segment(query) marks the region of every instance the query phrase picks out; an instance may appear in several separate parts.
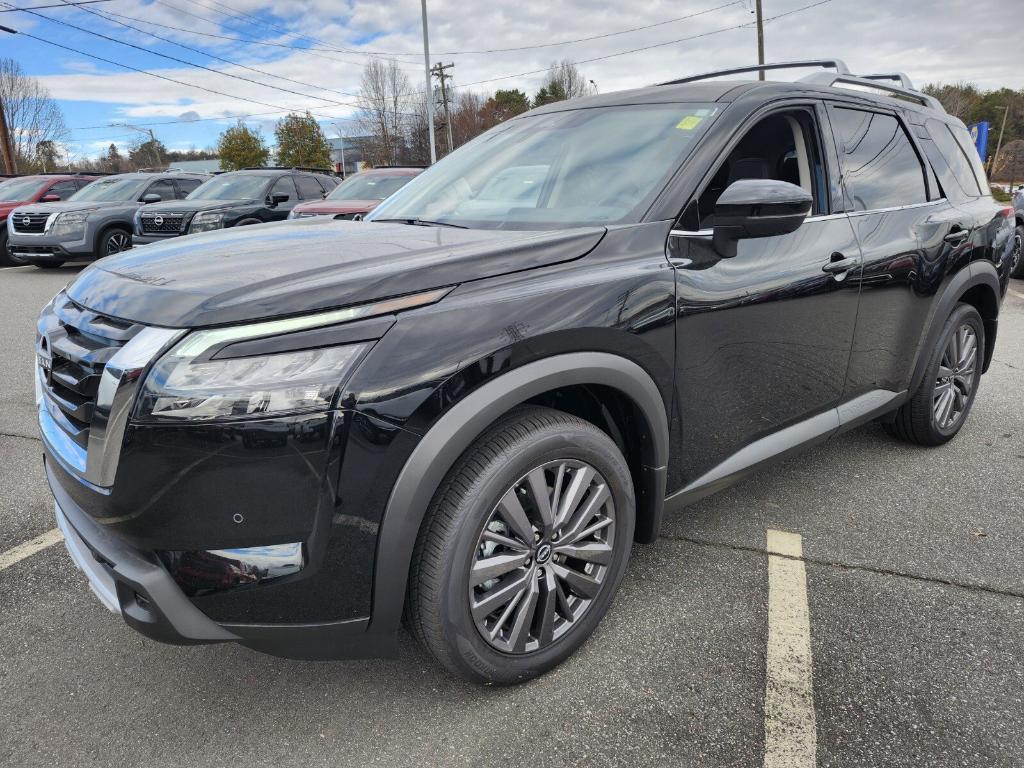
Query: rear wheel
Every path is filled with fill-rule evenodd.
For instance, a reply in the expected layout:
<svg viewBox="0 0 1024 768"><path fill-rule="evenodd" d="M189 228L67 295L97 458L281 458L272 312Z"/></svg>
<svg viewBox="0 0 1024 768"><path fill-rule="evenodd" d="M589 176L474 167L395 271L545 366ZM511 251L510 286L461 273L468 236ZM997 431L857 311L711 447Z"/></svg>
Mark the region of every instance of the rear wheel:
<svg viewBox="0 0 1024 768"><path fill-rule="evenodd" d="M1015 229L1014 240L1012 250L1010 272L1010 276L1014 278L1024 278L1024 245L1024 225L1018 224Z"/></svg>
<svg viewBox="0 0 1024 768"><path fill-rule="evenodd" d="M985 333L981 316L972 305L959 304L948 319L932 352L924 378L912 398L897 411L894 421L886 425L891 434L906 441L929 446L941 445L956 435L966 420L974 401L980 380L985 346Z"/></svg>
<svg viewBox="0 0 1024 768"><path fill-rule="evenodd" d="M529 680L562 662L587 639L608 609L626 567L633 535L636 502L626 461L610 438L590 423L556 410L521 406L491 428L458 460L431 504L413 559L406 619L413 634L447 669L476 681L509 684Z"/></svg>

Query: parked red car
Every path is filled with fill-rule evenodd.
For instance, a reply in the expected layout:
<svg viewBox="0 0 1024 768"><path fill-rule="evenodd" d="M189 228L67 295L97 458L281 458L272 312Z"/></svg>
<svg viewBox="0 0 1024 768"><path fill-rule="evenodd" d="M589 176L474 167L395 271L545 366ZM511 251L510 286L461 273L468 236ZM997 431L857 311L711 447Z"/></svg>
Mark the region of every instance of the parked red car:
<svg viewBox="0 0 1024 768"><path fill-rule="evenodd" d="M347 179L330 192L324 200L305 203L295 206L289 216L290 219L322 215L330 215L336 218L351 219L359 219L423 171L420 167L389 167L363 171Z"/></svg>
<svg viewBox="0 0 1024 768"><path fill-rule="evenodd" d="M7 218L13 209L27 203L64 201L80 189L100 176L94 175L47 173L46 174L15 176L0 180L0 266L11 266L19 263L12 259L7 248Z"/></svg>

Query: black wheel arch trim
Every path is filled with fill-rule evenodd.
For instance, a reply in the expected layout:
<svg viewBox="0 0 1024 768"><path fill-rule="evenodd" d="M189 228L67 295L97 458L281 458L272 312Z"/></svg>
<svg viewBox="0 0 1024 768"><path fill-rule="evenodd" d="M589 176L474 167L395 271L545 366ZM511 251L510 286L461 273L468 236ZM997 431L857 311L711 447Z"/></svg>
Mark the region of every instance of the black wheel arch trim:
<svg viewBox="0 0 1024 768"><path fill-rule="evenodd" d="M120 229L126 232L131 240L134 234L134 223L126 223L122 221L114 221L106 224L97 232L93 244L93 255L99 258L106 254L100 254L99 250L104 239L111 230L116 229Z"/></svg>
<svg viewBox="0 0 1024 768"><path fill-rule="evenodd" d="M654 381L642 367L627 358L603 352L580 352L554 356L525 364L477 388L443 414L424 435L404 465L392 489L379 530L374 571L370 633L387 636L397 630L401 620L413 550L431 499L451 468L470 445L500 416L531 398L560 387L585 384L609 386L629 396L643 414L652 440L643 450L642 487L637 489L637 499L649 505L650 530L636 533L639 541L651 540L661 523L669 448L669 433L666 406Z"/></svg>
<svg viewBox="0 0 1024 768"><path fill-rule="evenodd" d="M976 287L985 285L991 292L992 304L995 308L995 314L989 318L982 312L985 331L985 342L986 346L982 371L986 373L991 362L996 337L998 310L1002 293L998 272L992 263L985 261L974 261L953 276L943 292L934 301L935 308L924 336L924 343L919 347L917 360L909 388L910 393L916 391L925 374L929 358L928 352L937 342L947 318L966 293Z"/></svg>

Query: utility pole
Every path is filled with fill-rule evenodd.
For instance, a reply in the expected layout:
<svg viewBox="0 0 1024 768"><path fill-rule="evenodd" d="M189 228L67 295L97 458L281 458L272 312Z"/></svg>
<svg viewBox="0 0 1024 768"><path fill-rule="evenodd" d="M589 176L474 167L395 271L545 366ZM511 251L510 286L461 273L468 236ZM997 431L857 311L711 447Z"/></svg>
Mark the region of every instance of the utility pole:
<svg viewBox="0 0 1024 768"><path fill-rule="evenodd" d="M762 0L756 0L756 6L757 39L758 43L758 64L763 66L765 62L764 51L764 28L763 23ZM765 74L764 70L759 70L759 81L765 81Z"/></svg>
<svg viewBox="0 0 1024 768"><path fill-rule="evenodd" d="M455 67L454 63L443 64L439 61L431 70L434 75L439 79L443 109L444 111L448 143L448 152L451 153L454 149L447 88L446 82L453 77L447 74L446 70Z"/></svg>
<svg viewBox="0 0 1024 768"><path fill-rule="evenodd" d="M0 94L0 153L3 157L5 170L6 173L17 174L17 167L10 135L7 123L2 94Z"/></svg>
<svg viewBox="0 0 1024 768"><path fill-rule="evenodd" d="M990 178L992 178L996 170L1001 148L1006 123L1009 109L1009 105L1003 106L1004 114L1002 121L996 149L995 153L993 157L989 172Z"/></svg>
<svg viewBox="0 0 1024 768"><path fill-rule="evenodd" d="M155 135L152 129L140 127L126 123L120 124L110 124L110 127L119 127L132 130L149 135L150 139L150 143L149 147L151 155L155 160L154 168L158 168L161 164L159 156L157 152Z"/></svg>
<svg viewBox="0 0 1024 768"><path fill-rule="evenodd" d="M347 178L347 174L345 160L345 135L337 123L331 123L336 130L340 141L341 163L342 168L341 169L343 179Z"/></svg>
<svg viewBox="0 0 1024 768"><path fill-rule="evenodd" d="M424 55L425 77L426 89L425 93L431 165L436 162L436 155L433 102L432 95L432 80L430 62L428 31L428 20L426 0L421 0Z"/></svg>

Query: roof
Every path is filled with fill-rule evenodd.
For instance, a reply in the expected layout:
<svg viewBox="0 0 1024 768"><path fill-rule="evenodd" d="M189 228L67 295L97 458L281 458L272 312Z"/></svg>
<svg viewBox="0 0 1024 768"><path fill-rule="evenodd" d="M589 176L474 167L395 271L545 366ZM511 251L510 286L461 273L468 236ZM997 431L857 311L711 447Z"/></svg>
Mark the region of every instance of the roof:
<svg viewBox="0 0 1024 768"><path fill-rule="evenodd" d="M404 166L402 167L394 166L371 168L361 171L359 175L397 176L414 176L419 174L426 170L422 167L412 166Z"/></svg>

